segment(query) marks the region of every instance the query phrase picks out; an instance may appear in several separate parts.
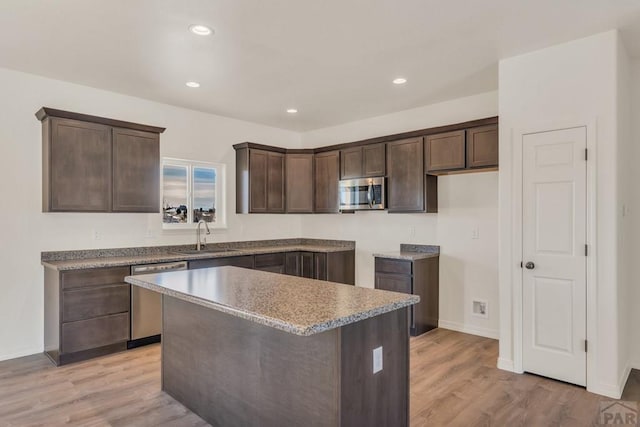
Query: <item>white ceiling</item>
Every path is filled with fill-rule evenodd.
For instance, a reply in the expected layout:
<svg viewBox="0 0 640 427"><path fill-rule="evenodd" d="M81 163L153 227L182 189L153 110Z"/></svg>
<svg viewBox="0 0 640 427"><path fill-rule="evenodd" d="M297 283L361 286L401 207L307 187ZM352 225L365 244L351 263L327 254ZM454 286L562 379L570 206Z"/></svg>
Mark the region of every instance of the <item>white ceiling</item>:
<svg viewBox="0 0 640 427"><path fill-rule="evenodd" d="M319 128L497 89L497 63L499 59L614 28L621 28L631 54L640 56L640 1L634 0L247 0L0 0L0 66L189 108L300 131ZM202 38L188 32L189 24L203 23L214 28L216 35ZM390 81L399 75L409 79L405 86L395 86ZM185 82L193 80L202 83L199 89L186 88ZM300 112L291 116L284 111L293 106Z"/></svg>

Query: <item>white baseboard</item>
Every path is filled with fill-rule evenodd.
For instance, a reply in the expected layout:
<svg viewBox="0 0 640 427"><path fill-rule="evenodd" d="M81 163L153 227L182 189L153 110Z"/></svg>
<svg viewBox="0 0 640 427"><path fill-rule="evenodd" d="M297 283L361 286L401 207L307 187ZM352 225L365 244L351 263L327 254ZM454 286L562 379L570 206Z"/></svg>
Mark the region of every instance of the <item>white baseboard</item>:
<svg viewBox="0 0 640 427"><path fill-rule="evenodd" d="M503 370L512 372L516 372L515 370L514 361L510 359L500 358L498 358L497 364L497 368Z"/></svg>
<svg viewBox="0 0 640 427"><path fill-rule="evenodd" d="M587 389L589 392L601 395L615 399L620 399L624 390L626 384L632 368L632 363L628 363L619 379L617 384L606 384L602 383L596 384L592 386L588 386Z"/></svg>
<svg viewBox="0 0 640 427"><path fill-rule="evenodd" d="M7 354L0 354L0 361L8 360L17 358L31 355L40 353L44 352L42 348L36 348L38 349L33 349L23 350L15 353Z"/></svg>
<svg viewBox="0 0 640 427"><path fill-rule="evenodd" d="M443 320L439 320L438 325L440 328L447 329L470 334L484 337L494 339L499 339L499 331L493 329L483 328L471 325L468 325L456 322Z"/></svg>

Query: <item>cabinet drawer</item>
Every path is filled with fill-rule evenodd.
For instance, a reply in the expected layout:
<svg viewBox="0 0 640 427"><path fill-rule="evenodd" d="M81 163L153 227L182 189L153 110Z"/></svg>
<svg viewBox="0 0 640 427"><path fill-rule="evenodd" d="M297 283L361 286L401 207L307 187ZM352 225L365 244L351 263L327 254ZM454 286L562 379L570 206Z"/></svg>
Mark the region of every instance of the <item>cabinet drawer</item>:
<svg viewBox="0 0 640 427"><path fill-rule="evenodd" d="M94 288L82 288L63 292L62 311L62 322L69 322L97 317L112 314L121 313L129 311L130 301L130 294L129 285L114 285Z"/></svg>
<svg viewBox="0 0 640 427"><path fill-rule="evenodd" d="M69 289L96 286L119 284L124 283L124 277L130 275L130 266L124 267L109 268L97 269L92 269L62 272L61 277L62 285L62 289Z"/></svg>
<svg viewBox="0 0 640 427"><path fill-rule="evenodd" d="M412 293L412 278L408 276L395 274L375 273L375 288L385 290L397 292L408 293Z"/></svg>
<svg viewBox="0 0 640 427"><path fill-rule="evenodd" d="M271 253L269 254L263 254L255 255L254 265L256 269L260 269L266 267L285 265L285 253Z"/></svg>
<svg viewBox="0 0 640 427"><path fill-rule="evenodd" d="M375 257L375 272L386 273L395 273L399 274L412 275L412 263L411 261L391 259L387 258L381 258Z"/></svg>
<svg viewBox="0 0 640 427"><path fill-rule="evenodd" d="M125 341L129 339L129 313L124 313L67 323L62 324L61 353L71 353L100 347Z"/></svg>

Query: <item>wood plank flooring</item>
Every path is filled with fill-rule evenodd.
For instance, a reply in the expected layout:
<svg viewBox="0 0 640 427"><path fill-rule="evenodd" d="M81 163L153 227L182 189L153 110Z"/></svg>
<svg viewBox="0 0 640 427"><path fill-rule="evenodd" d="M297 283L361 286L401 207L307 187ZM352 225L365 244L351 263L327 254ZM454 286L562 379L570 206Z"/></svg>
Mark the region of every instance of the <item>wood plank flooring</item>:
<svg viewBox="0 0 640 427"><path fill-rule="evenodd" d="M411 340L411 426L587 426L596 423L600 401L611 400L588 392L582 388L532 375L519 375L499 370L495 367L497 356L497 341L442 329L438 329ZM35 355L0 363L0 426L207 426L205 422L160 390L160 347L156 345L62 367L56 369L44 355ZM633 371L622 400L640 400L640 372Z"/></svg>

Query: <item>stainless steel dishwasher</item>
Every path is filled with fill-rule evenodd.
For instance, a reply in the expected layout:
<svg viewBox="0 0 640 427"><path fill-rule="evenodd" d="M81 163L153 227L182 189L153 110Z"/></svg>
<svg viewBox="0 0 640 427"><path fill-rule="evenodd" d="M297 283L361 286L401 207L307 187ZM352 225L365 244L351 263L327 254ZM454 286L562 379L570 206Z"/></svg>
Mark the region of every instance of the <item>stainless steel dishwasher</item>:
<svg viewBox="0 0 640 427"><path fill-rule="evenodd" d="M128 349L161 341L162 309L161 294L137 286L131 285L131 303L130 316L131 326L130 330L131 334L131 338L127 345ZM176 262L133 266L131 270L131 275L152 274L173 271L186 270L188 265L186 261Z"/></svg>

